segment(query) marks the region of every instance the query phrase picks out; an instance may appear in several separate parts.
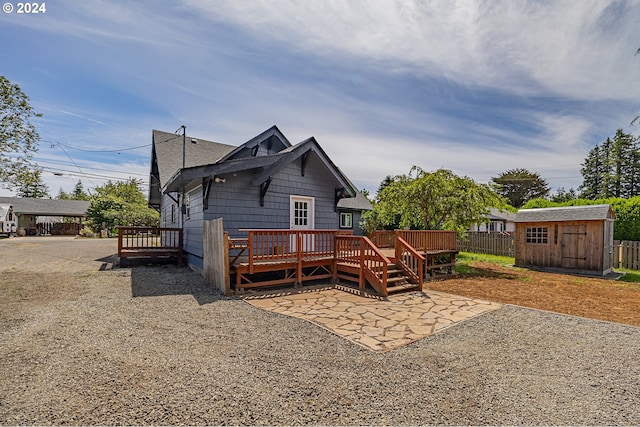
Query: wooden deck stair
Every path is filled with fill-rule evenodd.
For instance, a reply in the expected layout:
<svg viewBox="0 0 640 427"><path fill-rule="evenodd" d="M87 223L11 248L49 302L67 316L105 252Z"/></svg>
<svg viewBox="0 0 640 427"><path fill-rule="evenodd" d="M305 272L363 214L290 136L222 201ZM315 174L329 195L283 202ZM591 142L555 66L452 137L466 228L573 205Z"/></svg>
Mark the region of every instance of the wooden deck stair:
<svg viewBox="0 0 640 427"><path fill-rule="evenodd" d="M421 288L419 284L411 283L410 279L401 268L392 262L392 263L387 264L387 290L388 294L405 291L418 290ZM358 283L359 281L359 274L360 268L358 264L354 263L347 263L343 262L337 264L338 276L340 279ZM378 278L382 279L382 273L377 274Z"/></svg>
<svg viewBox="0 0 640 427"><path fill-rule="evenodd" d="M392 264L388 264L387 277L387 291L389 294L398 292L414 290L420 290L420 284L411 283L409 277L405 274L403 270L394 263L390 263Z"/></svg>

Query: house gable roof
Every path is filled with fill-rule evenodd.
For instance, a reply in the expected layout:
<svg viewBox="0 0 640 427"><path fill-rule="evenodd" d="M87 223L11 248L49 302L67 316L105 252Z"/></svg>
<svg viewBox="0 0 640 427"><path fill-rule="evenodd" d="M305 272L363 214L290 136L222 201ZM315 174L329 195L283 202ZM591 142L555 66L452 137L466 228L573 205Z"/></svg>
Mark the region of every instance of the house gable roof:
<svg viewBox="0 0 640 427"><path fill-rule="evenodd" d="M287 148L293 146L280 130L275 125L265 131L234 149L219 159L219 162L246 157L253 157L260 154L265 155L275 154Z"/></svg>
<svg viewBox="0 0 640 427"><path fill-rule="evenodd" d="M152 130L152 146L151 173L149 196L149 204L159 204L160 198L160 190L166 183L183 165L183 136L157 130ZM237 147L229 145L196 138L187 135L184 139L185 165L190 167L213 163L232 151Z"/></svg>
<svg viewBox="0 0 640 427"><path fill-rule="evenodd" d="M520 209L515 220L516 223L531 222L556 222L563 221L600 220L615 219L615 216L609 204L604 204L600 205L575 206L567 207L544 208L536 209Z"/></svg>
<svg viewBox="0 0 640 427"><path fill-rule="evenodd" d="M252 182L253 185L260 185L276 173L296 160L312 153L317 157L344 190L343 196L350 197L355 197L358 190L335 165L313 137L300 143L289 147L276 154L225 160L221 160L216 163L179 170L169 180L162 190L166 193L180 190L184 186L188 186L191 181L200 180L204 177L219 175L254 169L262 169Z"/></svg>
<svg viewBox="0 0 640 427"><path fill-rule="evenodd" d="M86 201L51 199L24 198L12 197L0 197L0 204L9 204L13 206L13 210L15 214L20 215L53 216L83 217L87 217L87 212L90 202Z"/></svg>
<svg viewBox="0 0 640 427"><path fill-rule="evenodd" d="M489 213L487 216L490 220L503 221L511 222L515 220L517 214L510 212L506 210L502 210L497 208L490 208Z"/></svg>

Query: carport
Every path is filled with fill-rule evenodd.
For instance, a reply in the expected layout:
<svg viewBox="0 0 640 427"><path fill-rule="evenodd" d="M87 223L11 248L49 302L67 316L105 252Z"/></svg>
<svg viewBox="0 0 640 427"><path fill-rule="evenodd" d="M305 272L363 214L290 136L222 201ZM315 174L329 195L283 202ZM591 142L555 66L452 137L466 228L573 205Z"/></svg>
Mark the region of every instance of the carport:
<svg viewBox="0 0 640 427"><path fill-rule="evenodd" d="M87 212L90 202L86 201L11 197L0 197L0 204L8 204L13 206L13 213L17 218L18 236L31 235L78 235L82 227L82 220L88 216ZM73 221L65 221L66 218L71 218Z"/></svg>

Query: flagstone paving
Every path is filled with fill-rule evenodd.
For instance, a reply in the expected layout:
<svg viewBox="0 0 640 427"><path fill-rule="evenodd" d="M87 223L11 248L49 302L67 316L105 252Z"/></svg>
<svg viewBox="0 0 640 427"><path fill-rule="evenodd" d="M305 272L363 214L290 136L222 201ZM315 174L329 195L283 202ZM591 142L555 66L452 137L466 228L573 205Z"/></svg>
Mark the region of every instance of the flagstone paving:
<svg viewBox="0 0 640 427"><path fill-rule="evenodd" d="M379 297L368 294L361 294L356 290L340 286L331 286L321 288L301 290L293 290L281 293L247 296L243 298L246 302L258 308L306 320L325 328L341 337L352 341L374 351L388 351L413 342L438 332L453 325L487 312L502 308L502 304L429 290L394 294L386 298Z"/></svg>

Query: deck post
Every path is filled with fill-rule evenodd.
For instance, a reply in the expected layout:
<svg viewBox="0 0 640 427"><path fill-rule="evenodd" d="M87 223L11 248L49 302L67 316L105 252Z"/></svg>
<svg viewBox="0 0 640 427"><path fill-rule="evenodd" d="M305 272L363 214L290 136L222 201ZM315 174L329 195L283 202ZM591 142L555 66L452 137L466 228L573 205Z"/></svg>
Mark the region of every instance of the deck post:
<svg viewBox="0 0 640 427"><path fill-rule="evenodd" d="M359 275L359 288L360 290L364 290L365 285L364 270L364 263L365 259L364 252L364 246L360 240L360 255L359 270L360 268Z"/></svg>
<svg viewBox="0 0 640 427"><path fill-rule="evenodd" d="M229 256L229 236L228 232L224 232L223 236L224 252L224 263L225 269L224 273L225 279L225 290L224 292L227 297L231 295L230 279Z"/></svg>
<svg viewBox="0 0 640 427"><path fill-rule="evenodd" d="M254 253L253 246L253 231L249 229L248 234L248 256L249 270L249 274L253 274L254 272L253 257Z"/></svg>
<svg viewBox="0 0 640 427"><path fill-rule="evenodd" d="M297 262L296 275L296 279L295 286L302 286L302 262L303 246L302 248L303 242L303 237L300 231L296 231L296 243L297 241L296 250L296 258Z"/></svg>
<svg viewBox="0 0 640 427"><path fill-rule="evenodd" d="M334 242L333 249L332 274L332 283L337 283L337 265L338 243L338 235L337 231L335 235L334 233L333 242Z"/></svg>

